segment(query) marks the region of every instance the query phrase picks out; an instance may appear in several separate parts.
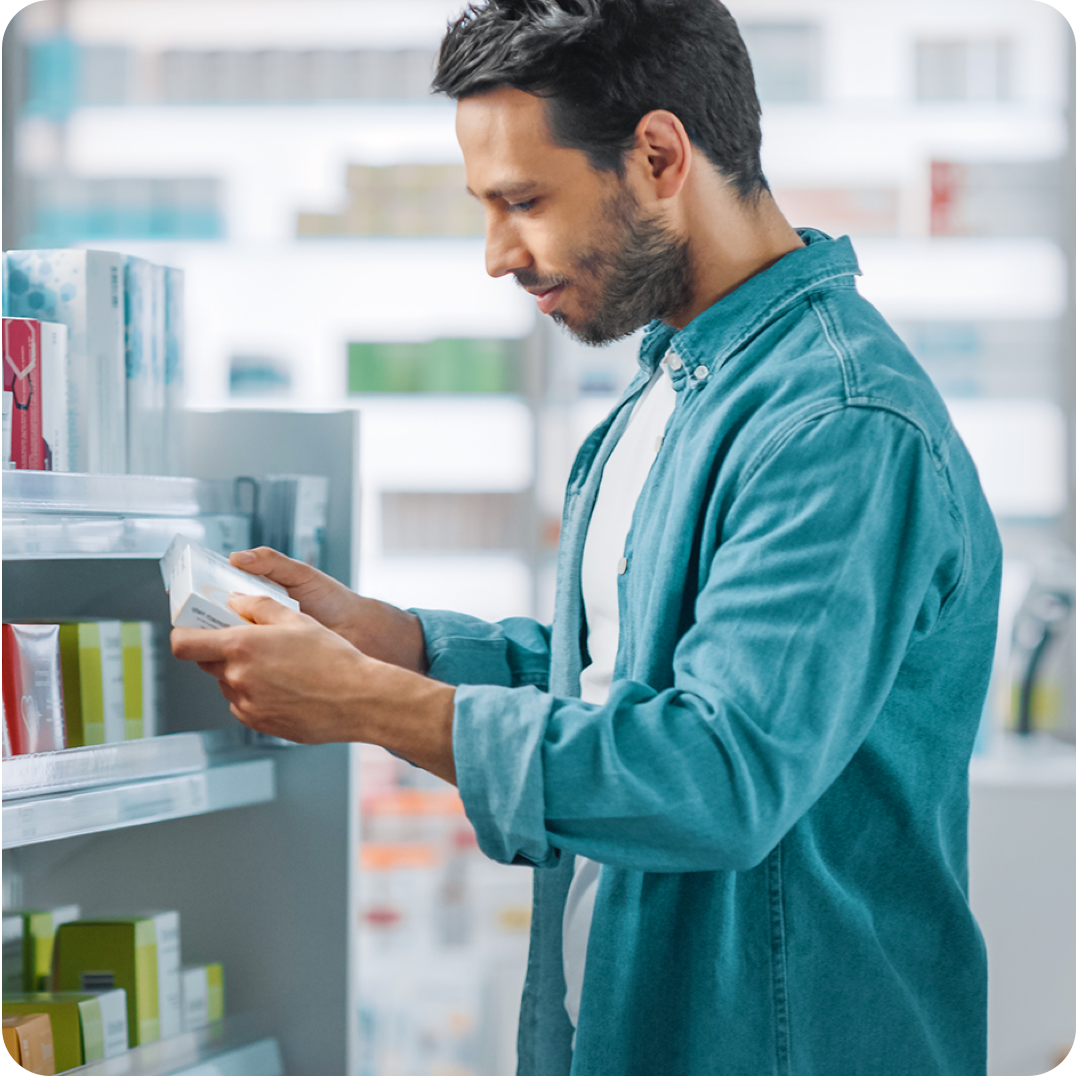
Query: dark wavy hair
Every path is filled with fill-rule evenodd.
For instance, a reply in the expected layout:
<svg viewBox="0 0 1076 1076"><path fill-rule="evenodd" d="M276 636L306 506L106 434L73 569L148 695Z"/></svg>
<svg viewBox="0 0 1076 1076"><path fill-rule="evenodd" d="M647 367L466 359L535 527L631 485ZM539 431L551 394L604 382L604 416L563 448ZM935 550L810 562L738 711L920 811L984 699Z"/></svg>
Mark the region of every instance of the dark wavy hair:
<svg viewBox="0 0 1076 1076"><path fill-rule="evenodd" d="M491 0L470 6L450 25L441 45L432 89L457 100L508 86L548 99L552 136L559 145L584 151L593 167L623 175L624 156L632 146L635 128L642 116L653 109L666 109L680 118L691 141L732 184L743 200L753 200L769 187L760 166L761 112L749 56L734 18L719 0Z"/></svg>

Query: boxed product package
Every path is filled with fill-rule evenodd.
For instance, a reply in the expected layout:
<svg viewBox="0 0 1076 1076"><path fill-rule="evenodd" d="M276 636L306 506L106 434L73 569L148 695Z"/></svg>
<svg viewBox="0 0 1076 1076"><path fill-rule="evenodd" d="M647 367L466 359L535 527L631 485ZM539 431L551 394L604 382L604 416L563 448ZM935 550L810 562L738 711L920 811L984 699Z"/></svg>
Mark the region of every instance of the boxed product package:
<svg viewBox="0 0 1076 1076"><path fill-rule="evenodd" d="M46 624L4 624L2 630L4 715L12 753L17 755L59 750L65 748L64 711L61 672L59 626Z"/></svg>
<svg viewBox="0 0 1076 1076"><path fill-rule="evenodd" d="M164 472L164 454L165 434L164 423L165 391L163 362L164 338L164 269L142 258L126 257L124 271L124 292L127 441L127 472L134 474L160 474Z"/></svg>
<svg viewBox="0 0 1076 1076"><path fill-rule="evenodd" d="M182 970L182 997L183 1031L192 1031L224 1017L224 998L223 969L220 963L185 966Z"/></svg>
<svg viewBox="0 0 1076 1076"><path fill-rule="evenodd" d="M184 362L185 340L184 303L185 278L183 270L170 267L165 267L165 310L164 325L165 341L164 364L165 398L165 458L166 474L180 474L182 445L182 416L184 404Z"/></svg>
<svg viewBox="0 0 1076 1076"><path fill-rule="evenodd" d="M102 919L86 919L64 924L57 931L54 959L54 983L58 989L71 991L121 988L126 991L128 1037L131 1047L157 1041L160 1037L156 925L152 919L139 916Z"/></svg>
<svg viewBox="0 0 1076 1076"><path fill-rule="evenodd" d="M3 1016L39 1013L47 1015L51 1023L56 1070L60 1072L92 1062L119 1056L128 1049L127 1007L123 989L113 989L94 993L86 991L30 992L3 997Z"/></svg>
<svg viewBox="0 0 1076 1076"><path fill-rule="evenodd" d="M124 739L141 739L144 735L145 697L142 623L138 622L123 622L121 626L122 674L124 709Z"/></svg>
<svg viewBox="0 0 1076 1076"><path fill-rule="evenodd" d="M25 991L39 991L52 989L52 965L55 934L60 925L79 919L80 907L76 905L66 905L45 909L22 909L9 913L20 920L22 927L21 945L22 961L21 989Z"/></svg>
<svg viewBox="0 0 1076 1076"><path fill-rule="evenodd" d="M68 436L67 326L26 318L3 318L4 390L10 394L12 409L10 427L11 445L8 457L16 469L71 471Z"/></svg>
<svg viewBox="0 0 1076 1076"><path fill-rule="evenodd" d="M56 1072L51 1022L49 1016L43 1012L3 1016L3 1033L5 1045L16 1062L29 1072L45 1076L53 1076Z"/></svg>
<svg viewBox="0 0 1076 1076"><path fill-rule="evenodd" d="M68 397L68 447L71 471L100 473L123 473L126 466L126 375L124 355L123 255L111 252L75 249L11 251L6 254L8 316L62 323L68 328L67 375Z"/></svg>
<svg viewBox="0 0 1076 1076"><path fill-rule="evenodd" d="M63 693L67 733L67 745L72 747L123 741L125 737L125 706L123 682L123 655L121 623L117 621L91 621L59 625L60 650L63 675Z"/></svg>
<svg viewBox="0 0 1076 1076"><path fill-rule="evenodd" d="M179 1035L182 1030L182 1010L180 956L180 918L177 910L145 912L145 917L153 921L156 937L157 953L160 1038L165 1039Z"/></svg>
<svg viewBox="0 0 1076 1076"><path fill-rule="evenodd" d="M3 469L9 469L12 465L12 428L14 405L12 392L4 389L2 396L3 404L3 450L2 463Z"/></svg>
<svg viewBox="0 0 1076 1076"><path fill-rule="evenodd" d="M161 568L169 598L171 622L176 627L219 628L245 625L249 623L228 605L230 593L270 597L290 609L299 610L299 603L292 599L284 588L267 580L233 567L227 559L178 535L161 560Z"/></svg>
<svg viewBox="0 0 1076 1076"><path fill-rule="evenodd" d="M3 926L3 966L2 993L6 995L13 992L20 992L24 989L22 940L23 936L23 921L21 915L4 913L2 922Z"/></svg>

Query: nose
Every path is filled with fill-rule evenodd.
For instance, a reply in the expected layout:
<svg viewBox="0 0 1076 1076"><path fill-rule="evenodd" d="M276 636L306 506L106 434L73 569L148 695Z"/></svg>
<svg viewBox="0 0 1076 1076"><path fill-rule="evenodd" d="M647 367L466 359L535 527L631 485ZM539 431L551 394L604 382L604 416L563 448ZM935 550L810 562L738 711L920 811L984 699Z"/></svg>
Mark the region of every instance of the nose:
<svg viewBox="0 0 1076 1076"><path fill-rule="evenodd" d="M514 222L505 214L491 210L487 212L486 229L486 271L491 277L498 278L520 269L530 268L533 264L533 259Z"/></svg>

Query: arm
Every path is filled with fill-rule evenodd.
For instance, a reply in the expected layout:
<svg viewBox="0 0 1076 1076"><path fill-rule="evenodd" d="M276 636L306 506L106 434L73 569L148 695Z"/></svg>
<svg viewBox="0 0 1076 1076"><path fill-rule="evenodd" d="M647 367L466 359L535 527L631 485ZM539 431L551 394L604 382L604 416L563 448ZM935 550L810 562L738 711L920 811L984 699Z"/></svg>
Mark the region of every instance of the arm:
<svg viewBox="0 0 1076 1076"><path fill-rule="evenodd" d="M458 614L424 611L416 615L379 601L361 597L327 575L266 547L232 554L232 564L283 585L302 607L299 615L271 600L233 595L230 604L260 630L245 627L215 631L174 629L171 648L178 658L195 661L217 679L235 717L256 730L304 743L353 741L375 743L448 781L455 782L452 736L454 684L464 682L506 684L547 683L549 661L548 630L523 617L494 624Z"/></svg>
<svg viewBox="0 0 1076 1076"><path fill-rule="evenodd" d="M605 706L493 687L463 687L457 691L454 735L458 785L484 851L494 859L549 864L561 848L614 865L650 871L743 870L758 864L835 780L864 741L887 698L909 645L933 629L960 577L962 543L944 479L917 429L889 412L855 409L817 418L794 433L748 475L720 523L721 535L695 603L695 622L675 644L673 687L660 691L630 679L617 681Z"/></svg>

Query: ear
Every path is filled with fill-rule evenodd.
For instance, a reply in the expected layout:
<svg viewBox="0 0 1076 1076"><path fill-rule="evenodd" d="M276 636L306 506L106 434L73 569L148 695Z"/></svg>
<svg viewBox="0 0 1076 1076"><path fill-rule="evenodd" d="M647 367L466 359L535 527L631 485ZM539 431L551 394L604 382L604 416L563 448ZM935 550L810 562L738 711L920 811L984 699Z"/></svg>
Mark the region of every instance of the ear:
<svg viewBox="0 0 1076 1076"><path fill-rule="evenodd" d="M654 194L660 199L672 198L681 191L691 168L693 152L691 143L682 123L676 115L666 110L654 110L643 116L637 125L635 135L635 148L646 161L646 177L653 185Z"/></svg>

